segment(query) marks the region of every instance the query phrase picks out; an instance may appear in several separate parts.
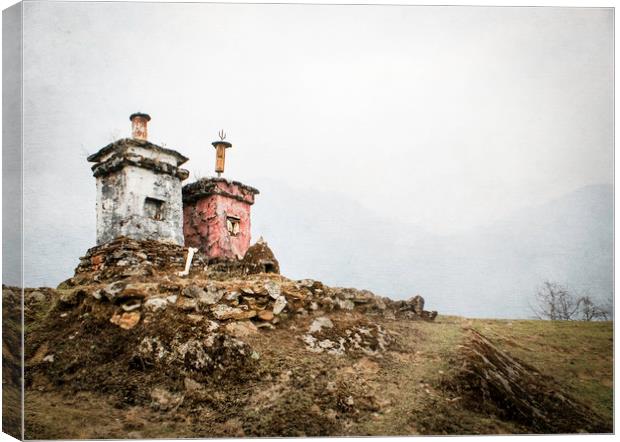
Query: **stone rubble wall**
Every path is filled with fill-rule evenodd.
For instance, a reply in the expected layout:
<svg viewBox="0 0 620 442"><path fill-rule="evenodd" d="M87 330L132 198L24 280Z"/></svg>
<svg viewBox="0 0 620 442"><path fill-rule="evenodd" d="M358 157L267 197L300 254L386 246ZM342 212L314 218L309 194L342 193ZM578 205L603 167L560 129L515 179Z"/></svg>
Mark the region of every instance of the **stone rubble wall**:
<svg viewBox="0 0 620 442"><path fill-rule="evenodd" d="M75 276L64 283L71 285L79 285L97 282L113 281L133 277L148 277L158 273L170 273L179 272L184 269L187 249L180 245L152 240L145 240L141 241L126 237L119 237L114 240L92 248L83 256L75 270ZM208 264L208 259L200 253L196 253L192 261L192 271L198 269L202 270Z"/></svg>
<svg viewBox="0 0 620 442"><path fill-rule="evenodd" d="M153 241L138 241L127 238L120 238L110 243L90 249L81 259L74 276L60 285L65 300L70 303L85 297L93 297L98 301L112 303L118 309L110 321L122 327L136 325L142 315L173 307L189 314L198 314L217 321L251 320L258 327L271 328L291 315L321 315L336 310L355 311L366 314L381 314L387 317L403 316L411 319L434 320L438 313L423 311L424 301L419 295L407 301L395 301L377 296L368 290L324 286L321 282L309 279L295 281L273 273L248 274L243 261L212 260L200 252L194 255L189 276L180 276L179 272L184 268L187 250L180 246Z"/></svg>

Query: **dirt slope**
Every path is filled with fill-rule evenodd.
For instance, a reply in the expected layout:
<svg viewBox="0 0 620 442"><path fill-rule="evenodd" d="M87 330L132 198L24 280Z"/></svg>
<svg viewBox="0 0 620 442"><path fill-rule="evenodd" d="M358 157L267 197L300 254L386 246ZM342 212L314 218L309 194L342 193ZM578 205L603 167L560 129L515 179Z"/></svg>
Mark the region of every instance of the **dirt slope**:
<svg viewBox="0 0 620 442"><path fill-rule="evenodd" d="M203 322L178 324L181 320L177 312L169 311L158 317L159 321L125 330L109 322L108 317L93 321L78 321L80 314L65 316L62 321L53 321L52 331L43 326L31 331L31 345L27 346L28 357L26 407L27 436L31 438L186 437L230 436L377 435L564 432L590 431L601 432L611 431L611 414L601 418L550 378L542 377L545 394L559 393L571 398L582 413L569 415L574 426L553 426L553 421L563 422L566 410L555 408L547 410L549 424L541 426L510 412L512 406L505 392L489 395L487 390L463 377L462 363L474 360L467 355L474 347L468 321L439 317L434 323L374 316L370 322L367 315L352 311L337 311L318 317L330 319L333 327L322 331L320 338L347 336L347 330L379 328L390 338L385 350L377 351L379 344L370 338L358 349L348 347L341 355L312 351L304 339L316 316L296 316L274 330L246 328L246 321L234 322L242 325L228 341L216 342L210 354L217 363L202 367L190 354L166 367L149 358L137 359L144 338L157 334L161 341L189 342L211 327ZM524 365L524 375L529 378L537 369ZM63 314L53 307L48 317ZM520 398L527 401L530 395L522 392ZM484 365L477 375L484 376Z"/></svg>

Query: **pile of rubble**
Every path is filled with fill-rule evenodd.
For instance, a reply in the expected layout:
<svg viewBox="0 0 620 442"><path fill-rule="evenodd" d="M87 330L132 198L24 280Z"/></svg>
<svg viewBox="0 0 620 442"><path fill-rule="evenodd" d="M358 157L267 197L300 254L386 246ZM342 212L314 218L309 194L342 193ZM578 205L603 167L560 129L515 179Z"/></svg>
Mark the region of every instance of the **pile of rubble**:
<svg viewBox="0 0 620 442"><path fill-rule="evenodd" d="M307 356L311 365L324 358L338 365L349 358L385 359L387 352L399 344L397 338L381 326L387 321L399 318L433 320L437 313L424 311L421 297L396 302L364 290L327 286L313 279L292 280L278 274L278 264L265 242L259 241L248 259L232 262L209 260L202 252L194 253L189 272L185 272L188 249L174 244L119 238L112 242L92 248L81 259L74 276L53 289L42 288L25 291L24 313L29 332L25 353L25 382L30 390L43 391L57 387L72 391L92 391L115 397L119 404L148 406L159 412L171 413L207 400L211 406L216 394L222 393L220 413L227 407L228 394L234 390L238 397L246 397L248 386L263 383L268 390L273 387L277 367L265 343L295 342L293 350ZM364 392L355 393L355 385L334 387L331 395L325 400L321 376L306 394L323 398L327 408L351 415L364 408ZM289 404L283 402L282 433L290 426L289 419L297 420L297 412L289 412ZM265 424L265 432L271 434L275 424L269 419ZM299 382L306 382L306 373L299 373ZM299 403L300 410L306 410L306 403Z"/></svg>
<svg viewBox="0 0 620 442"><path fill-rule="evenodd" d="M111 282L135 277L148 278L154 276L176 274L183 271L188 257L188 248L175 244L149 240L136 240L125 237L120 237L112 241L92 248L82 257L75 271L75 276L64 282L61 287L67 288L87 284L107 281ZM189 269L189 277L198 274L203 276L220 277L234 275L238 276L263 272L274 273L279 273L279 267L277 261L265 242L260 241L249 249L254 252L243 261L207 257L204 253L197 251L193 253Z"/></svg>
<svg viewBox="0 0 620 442"><path fill-rule="evenodd" d="M274 273L279 274L280 272L279 264L273 253L261 236L258 241L248 249L243 259L244 268L246 273Z"/></svg>
<svg viewBox="0 0 620 442"><path fill-rule="evenodd" d="M388 317L402 316L412 319L434 320L437 312L416 311L424 301L419 296L410 301L395 301L375 296L372 292L347 288L330 288L315 280L292 281L278 275L257 275L249 277L219 280L191 279L171 275L165 278L136 282L123 280L110 283L59 289L59 302L67 308L76 307L86 299L112 308L110 322L124 329L132 329L142 320L153 321L158 314L171 308L189 315L191 320L204 319L221 322L250 320L254 327L272 329L281 321L294 316L320 316L332 311L356 311L371 315L378 314Z"/></svg>
<svg viewBox="0 0 620 442"><path fill-rule="evenodd" d="M95 282L114 280L131 277L152 276L158 272L177 272L183 270L187 253L187 249L179 245L151 240L145 240L139 241L125 237L121 237L109 242L92 248L82 257L75 271L75 277L67 281L68 284L78 285L91 280ZM191 270L203 270L208 264L208 258L200 253L195 253L191 265Z"/></svg>
<svg viewBox="0 0 620 442"><path fill-rule="evenodd" d="M154 241L138 241L126 238L119 239L90 249L80 261L74 277L59 285L60 302L67 307L76 307L86 298L110 307L112 311L110 322L124 329L132 329L142 320L149 321L166 309L172 308L192 316L220 322L233 321L249 321L256 328L273 328L281 321L295 315L302 316L312 315L317 317L335 310L355 311L367 314L379 314L389 317L403 316L412 319L434 320L438 313L425 311L423 297L417 296L408 301L394 301L374 295L371 291L326 286L318 281L307 279L295 281L278 275L279 268L274 256L262 240L254 245L253 259L231 262L210 260L200 252L194 254L188 274L182 274L188 250L180 246Z"/></svg>
<svg viewBox="0 0 620 442"><path fill-rule="evenodd" d="M403 300L395 302L400 312L403 312L404 316L411 319L415 319L419 318L425 320L433 321L437 315L437 311L424 311L424 300L419 294L408 300Z"/></svg>

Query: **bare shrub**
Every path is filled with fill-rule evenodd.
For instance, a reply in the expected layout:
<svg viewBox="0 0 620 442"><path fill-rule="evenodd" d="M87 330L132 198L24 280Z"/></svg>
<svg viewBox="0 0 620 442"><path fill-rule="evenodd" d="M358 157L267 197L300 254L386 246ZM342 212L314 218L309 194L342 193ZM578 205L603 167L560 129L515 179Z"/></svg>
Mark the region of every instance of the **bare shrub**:
<svg viewBox="0 0 620 442"><path fill-rule="evenodd" d="M580 320L589 321L610 319L612 310L608 305L599 305L594 302L589 294L578 296L570 292L566 287L555 282L545 281L535 294L534 299L534 305L529 306L538 319L557 320Z"/></svg>

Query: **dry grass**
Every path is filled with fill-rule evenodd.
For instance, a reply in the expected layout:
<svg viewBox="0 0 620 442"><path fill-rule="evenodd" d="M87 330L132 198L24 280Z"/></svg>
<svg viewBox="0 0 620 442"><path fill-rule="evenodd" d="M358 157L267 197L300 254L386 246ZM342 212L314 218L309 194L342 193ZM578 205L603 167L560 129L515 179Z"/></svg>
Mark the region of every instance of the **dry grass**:
<svg viewBox="0 0 620 442"><path fill-rule="evenodd" d="M115 405L115 401L100 394L85 392L74 395L65 395L61 393L31 391L26 393L26 439L86 439L167 438L191 437L192 433L187 430L184 419L171 416L165 419L160 415L147 408L137 407L120 408Z"/></svg>
<svg viewBox="0 0 620 442"><path fill-rule="evenodd" d="M612 323L476 320L439 316L434 323L377 317L341 312L333 315L347 321L370 321L382 326L395 338L387 352L377 357L360 354L338 356L310 352L300 338L312 321L312 317L298 317L272 331L263 331L243 339L260 355L255 379L221 390L215 385L207 387L204 397L189 397L176 412L158 412L145 405L123 406L117 398L90 391L71 396L58 389L27 392L26 403L28 438L122 438L355 435L478 434L528 433L528 427L471 409L453 392L443 387L458 370L458 355L468 336L467 327L474 328L486 336L502 350L553 377L567 386L567 390L610 419L612 411Z"/></svg>
<svg viewBox="0 0 620 442"><path fill-rule="evenodd" d="M472 320L472 327L493 341L499 348L528 363L544 373L551 376L564 385L568 392L577 397L610 421L613 417L613 323L608 321L604 322L518 320Z"/></svg>

